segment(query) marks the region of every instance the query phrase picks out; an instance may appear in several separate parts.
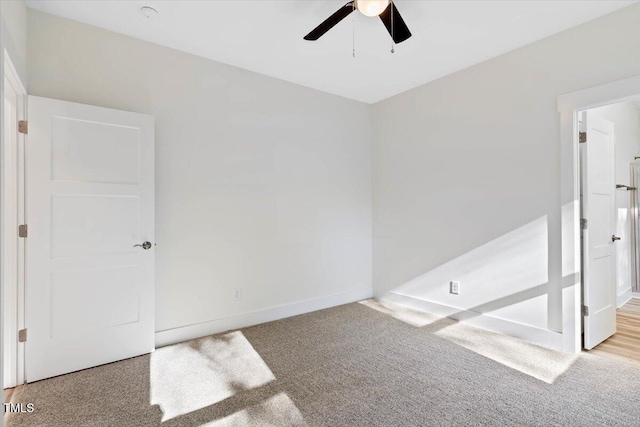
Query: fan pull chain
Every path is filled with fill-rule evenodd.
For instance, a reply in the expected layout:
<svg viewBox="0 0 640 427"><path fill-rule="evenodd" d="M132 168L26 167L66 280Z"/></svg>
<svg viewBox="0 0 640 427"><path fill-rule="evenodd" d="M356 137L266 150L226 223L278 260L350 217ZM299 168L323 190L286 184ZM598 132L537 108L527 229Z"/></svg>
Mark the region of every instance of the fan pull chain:
<svg viewBox="0 0 640 427"><path fill-rule="evenodd" d="M353 13L352 16L352 57L354 58L356 57L355 50L355 17ZM354 11L355 9L355 1L354 3Z"/></svg>
<svg viewBox="0 0 640 427"><path fill-rule="evenodd" d="M394 31L393 20L394 12L393 14L394 5L393 0L391 0L390 4L391 22L391 36L392 40L391 47L391 52L392 54L395 53L394 36Z"/></svg>

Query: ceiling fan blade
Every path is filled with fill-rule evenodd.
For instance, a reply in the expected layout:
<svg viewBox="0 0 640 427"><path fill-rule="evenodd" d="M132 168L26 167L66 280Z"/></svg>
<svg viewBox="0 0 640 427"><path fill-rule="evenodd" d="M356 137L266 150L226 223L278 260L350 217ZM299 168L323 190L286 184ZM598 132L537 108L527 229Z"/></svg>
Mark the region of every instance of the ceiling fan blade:
<svg viewBox="0 0 640 427"><path fill-rule="evenodd" d="M324 21L308 34L303 39L310 41L314 41L318 39L342 20L354 11L354 2L352 1L347 3L341 8Z"/></svg>
<svg viewBox="0 0 640 427"><path fill-rule="evenodd" d="M380 18L384 24L395 43L400 43L411 37L412 35L405 22L397 9L394 2L392 1L385 11L380 14Z"/></svg>

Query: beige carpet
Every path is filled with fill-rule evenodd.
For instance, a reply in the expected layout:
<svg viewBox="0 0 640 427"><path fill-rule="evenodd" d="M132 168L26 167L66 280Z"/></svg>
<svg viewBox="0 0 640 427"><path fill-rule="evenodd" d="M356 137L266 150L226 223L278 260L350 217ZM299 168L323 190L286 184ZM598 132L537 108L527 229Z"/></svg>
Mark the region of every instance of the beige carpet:
<svg viewBox="0 0 640 427"><path fill-rule="evenodd" d="M35 403L35 413L10 416L11 426L277 426L298 425L321 426L405 426L486 425L507 426L538 425L640 426L640 368L590 355L566 355L446 319L369 300L165 347L148 355L38 382L20 388L13 396L14 402Z"/></svg>

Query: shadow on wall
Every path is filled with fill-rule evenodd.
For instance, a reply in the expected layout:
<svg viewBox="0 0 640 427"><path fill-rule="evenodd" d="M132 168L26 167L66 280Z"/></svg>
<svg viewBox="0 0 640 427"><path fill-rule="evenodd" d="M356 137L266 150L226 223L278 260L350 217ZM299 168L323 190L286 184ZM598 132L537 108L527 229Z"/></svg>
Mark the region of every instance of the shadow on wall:
<svg viewBox="0 0 640 427"><path fill-rule="evenodd" d="M543 329L549 329L549 318L553 315L559 316L559 313L549 313L549 307L560 306L559 301L549 301L556 296L549 279L549 235L547 219L545 215L487 243L391 290L390 292L436 303L461 310L467 310ZM460 282L460 295L450 294L449 282L453 280Z"/></svg>
<svg viewBox="0 0 640 427"><path fill-rule="evenodd" d="M456 320L466 320L478 326L528 340L548 347L573 353L580 352L581 319L579 315L580 295L580 240L578 227L580 210L578 200L563 204L559 221L548 221L545 215L523 225L427 272L379 296L383 300L409 306ZM459 295L450 294L450 280L455 280L461 283Z"/></svg>

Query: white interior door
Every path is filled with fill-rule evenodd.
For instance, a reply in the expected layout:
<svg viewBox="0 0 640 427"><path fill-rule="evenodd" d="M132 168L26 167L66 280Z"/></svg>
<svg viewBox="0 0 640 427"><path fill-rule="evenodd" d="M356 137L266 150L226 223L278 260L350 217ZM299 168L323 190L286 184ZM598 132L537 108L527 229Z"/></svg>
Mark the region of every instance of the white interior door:
<svg viewBox="0 0 640 427"><path fill-rule="evenodd" d="M612 124L589 111L583 118L583 126L586 131L587 142L581 144L582 182L582 215L587 221L587 228L583 230L583 299L587 312L584 317L584 344L586 349L591 349L615 333L616 329L616 296L614 246L613 234L615 229L615 184L614 155L614 129Z"/></svg>
<svg viewBox="0 0 640 427"><path fill-rule="evenodd" d="M30 382L151 352L154 348L154 244L147 249L134 245L154 241L154 120L151 116L31 96L28 100L29 133L27 143L26 216L28 228L26 243L26 378Z"/></svg>

